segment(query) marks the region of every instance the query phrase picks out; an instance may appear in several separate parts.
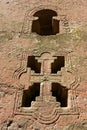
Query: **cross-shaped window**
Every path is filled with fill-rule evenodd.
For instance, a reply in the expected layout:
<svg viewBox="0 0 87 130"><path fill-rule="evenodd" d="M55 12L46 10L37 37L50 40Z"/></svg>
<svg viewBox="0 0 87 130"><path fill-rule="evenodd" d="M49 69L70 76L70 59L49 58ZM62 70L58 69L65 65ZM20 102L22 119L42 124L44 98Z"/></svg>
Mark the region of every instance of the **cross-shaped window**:
<svg viewBox="0 0 87 130"><path fill-rule="evenodd" d="M61 68L65 66L65 60L64 56L62 56L52 57L50 54L46 53L48 54L44 54L40 57L30 56L28 58L27 66L30 70L29 77L30 77L29 79L31 84L28 89L23 91L22 106L23 107L30 107L32 105L32 101L40 100L42 101L49 102L54 101L54 96L56 102L60 102L62 108L63 107L67 107L68 91L68 89L64 86L61 85L61 77L59 71L61 72Z"/></svg>

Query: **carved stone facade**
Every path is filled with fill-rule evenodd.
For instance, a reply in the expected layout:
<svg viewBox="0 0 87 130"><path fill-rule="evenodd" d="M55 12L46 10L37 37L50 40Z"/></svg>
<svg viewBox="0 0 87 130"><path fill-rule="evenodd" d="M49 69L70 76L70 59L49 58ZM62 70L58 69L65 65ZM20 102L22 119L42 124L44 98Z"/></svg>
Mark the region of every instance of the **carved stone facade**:
<svg viewBox="0 0 87 130"><path fill-rule="evenodd" d="M5 31L1 26L0 41L0 103L0 130L55 130L63 130L72 129L72 124L77 130L79 123L87 119L87 87L86 89L87 81L87 39L86 35L87 33L84 30L83 24L86 28L86 22L87 20L85 16L86 13L85 6L87 4L86 0L78 2L73 0L73 4L70 0L68 2L59 0L55 2L51 0L42 2L38 0L34 1L27 1L22 0L16 1L6 1L6 12L8 6L8 15L9 13L7 25L3 21L2 23L2 25L6 26ZM79 7L83 11L84 8L84 15L80 14L78 17ZM87 125L81 124L81 128L87 129ZM5 15L4 11L2 11L2 22ZM14 17L14 25L13 27L12 19L9 18ZM5 3L1 2L2 8ZM83 30L78 30L78 28L82 28ZM12 13L14 9L14 6L16 10ZM79 20L81 17L83 21ZM77 9L72 7L78 7ZM9 28L9 23L10 25L11 29ZM69 125L69 127L66 126Z"/></svg>

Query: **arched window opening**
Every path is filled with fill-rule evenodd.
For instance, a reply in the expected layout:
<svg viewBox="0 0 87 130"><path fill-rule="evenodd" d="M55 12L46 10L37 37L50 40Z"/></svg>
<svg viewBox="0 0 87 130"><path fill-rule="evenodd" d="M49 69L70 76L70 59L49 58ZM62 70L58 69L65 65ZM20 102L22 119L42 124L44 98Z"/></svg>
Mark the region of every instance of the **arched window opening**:
<svg viewBox="0 0 87 130"><path fill-rule="evenodd" d="M68 103L68 89L60 84L58 83L52 83L52 96L56 97L56 101L60 102L61 103L61 107L67 107Z"/></svg>
<svg viewBox="0 0 87 130"><path fill-rule="evenodd" d="M40 95L40 83L35 83L31 86L30 86L28 90L24 90L23 93L22 103L22 107L30 107L31 106L31 102L34 101L35 101L36 97Z"/></svg>
<svg viewBox="0 0 87 130"><path fill-rule="evenodd" d="M32 26L32 32L35 32L40 35L54 35L58 33L59 33L59 20L54 19L53 17L58 15L57 14L55 11L47 9L43 9L45 10L41 10L35 13L34 16L35 17L39 18L38 19L33 21Z"/></svg>

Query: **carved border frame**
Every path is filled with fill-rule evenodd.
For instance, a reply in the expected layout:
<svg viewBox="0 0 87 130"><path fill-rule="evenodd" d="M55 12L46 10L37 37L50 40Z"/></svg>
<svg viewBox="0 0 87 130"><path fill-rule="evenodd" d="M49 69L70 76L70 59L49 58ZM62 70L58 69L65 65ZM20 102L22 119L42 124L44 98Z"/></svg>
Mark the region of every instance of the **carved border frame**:
<svg viewBox="0 0 87 130"><path fill-rule="evenodd" d="M60 20L60 33L65 32L69 32L70 31L69 27L68 18L67 20L67 15L66 14L62 14L60 7L59 9L56 5L46 4L48 5L44 4L46 5L43 4L38 6L37 6L27 11L24 17L24 21L21 32L21 36L23 34L30 34L31 33L32 23L32 21L36 18L32 15L36 14L34 13L44 9L50 9L56 11L58 13L59 12L58 16L56 17L55 18L55 19Z"/></svg>
<svg viewBox="0 0 87 130"><path fill-rule="evenodd" d="M23 86L21 86L18 82L18 84L21 88L18 89L20 90L17 90L15 98L15 102L16 102L14 109L14 114L27 115L25 116L29 115L27 116L33 116L35 112L39 110L37 109L33 109L33 108L28 111L27 111L21 107L22 100L23 90ZM17 82L19 80L21 75L24 73L26 73L27 70L26 65L27 61L28 53L24 53L22 56L22 61L20 66L21 67L17 69L14 73L13 79L14 78L16 77ZM78 86L80 81L79 77L75 74L75 72L71 70L69 70L72 75L75 75L75 79L70 85L70 89L69 90L71 95L72 95L71 99L74 100L76 97L76 89ZM63 52L65 53L60 54L62 53L57 54L59 53L55 54L57 55L61 54L59 55L64 55L66 58L66 62L69 62L69 67L70 65L71 56L70 58L68 55L70 53ZM78 110L77 109L73 109L73 108L76 104L77 103L70 105L72 106L72 110L70 107L68 110L69 111L73 114L74 113L78 113ZM39 56L39 57L45 52L41 52L37 57ZM66 115L66 113L59 113L62 114ZM66 69L67 71L67 67L66 65Z"/></svg>

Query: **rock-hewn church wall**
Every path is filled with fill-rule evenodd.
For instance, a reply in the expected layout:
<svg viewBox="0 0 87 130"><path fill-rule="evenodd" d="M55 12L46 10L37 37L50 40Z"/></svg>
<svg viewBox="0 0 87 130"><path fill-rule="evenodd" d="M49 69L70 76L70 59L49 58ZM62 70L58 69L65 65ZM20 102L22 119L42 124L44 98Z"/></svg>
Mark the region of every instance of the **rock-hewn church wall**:
<svg viewBox="0 0 87 130"><path fill-rule="evenodd" d="M46 7L50 8L48 9L53 9L53 11L55 7L57 10L58 15L59 17L64 15L66 16L69 23L69 25L72 32L73 27L74 28L76 28L81 27L86 25L87 26L86 20L87 22L87 16L86 18L87 11L86 6L87 8L87 4L86 0L78 0L80 1L72 0L74 1L69 0L65 1L67 0L61 1L63 0L54 0L56 1L48 0L44 0L46 1L40 0L41 1L37 0L33 1L35 0L2 0L4 1L0 1L0 31L7 31L20 32L22 28L25 16L27 12L31 12L32 10L36 10L36 11L40 9L44 9L46 5Z"/></svg>
<svg viewBox="0 0 87 130"><path fill-rule="evenodd" d="M12 0L0 0L0 130L64 130L74 130L78 129L87 130L87 30L86 32L87 24L87 1L85 0L66 0L47 0ZM43 19L45 15L45 22L43 22L44 20L40 21L43 26L47 25L44 23L46 22L52 24L54 30L48 31L48 28L46 28L47 33L51 33L51 35L41 35L39 31L39 26L37 28L38 19L35 15L39 15L43 14ZM55 30L56 25L60 28L59 32L55 33L51 32ZM32 28L34 19L36 23L33 28L36 29L36 33L33 33ZM53 21L49 22L50 16L50 12L52 12L51 16L53 16ZM44 14L47 10L48 15ZM58 19L60 24L56 24L58 22ZM38 11L43 10L40 12ZM53 23L55 21L54 25Z"/></svg>

